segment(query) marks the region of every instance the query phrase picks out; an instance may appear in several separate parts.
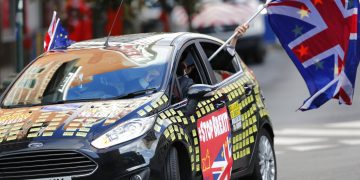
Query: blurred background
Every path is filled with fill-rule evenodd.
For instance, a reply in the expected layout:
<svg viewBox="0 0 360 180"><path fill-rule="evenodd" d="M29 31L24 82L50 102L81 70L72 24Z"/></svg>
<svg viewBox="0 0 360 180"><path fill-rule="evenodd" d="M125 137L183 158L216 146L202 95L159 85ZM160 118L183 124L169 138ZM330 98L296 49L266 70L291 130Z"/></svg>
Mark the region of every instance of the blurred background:
<svg viewBox="0 0 360 180"><path fill-rule="evenodd" d="M0 0L0 76L0 92L7 86L16 75L19 72L30 62L43 52L43 39L48 28L52 17L53 11L57 11L58 15L61 19L62 23L68 31L70 40L81 41L105 36L108 34L112 24L115 20L115 25L110 35L117 35L134 33L155 32L171 32L190 31L208 34L225 40L230 37L238 24L246 21L249 16L255 11L262 2L258 0L130 0L125 0L123 5L120 10L119 16L115 19L116 13L121 1L116 0ZM263 39L270 43L275 42L272 33L265 37L266 29L265 19L262 14L254 22L244 38L240 39L245 43L239 43L237 48L246 61L251 62L260 63L263 61L266 51Z"/></svg>
<svg viewBox="0 0 360 180"><path fill-rule="evenodd" d="M360 174L360 116L360 103L359 99L360 89L356 87L352 106L338 105L337 101L331 101L318 109L305 112L296 111L309 94L304 81L284 51L278 43L269 27L264 13L257 17L244 37L240 38L237 44L237 50L243 59L253 70L260 84L266 99L266 104L273 122L276 136L275 145L278 162L278 180L336 180L340 179L353 180L359 180ZM43 52L43 39L51 20L53 11L57 11L62 23L70 33L70 39L79 41L106 36L114 19L116 23L111 34L116 35L145 32L169 32L190 31L208 34L224 40L230 37L237 25L246 21L263 1L257 0L126 0L121 9L119 17L115 19L116 12L121 0L0 0L0 89L4 89L26 65ZM356 85L360 84L358 79Z"/></svg>

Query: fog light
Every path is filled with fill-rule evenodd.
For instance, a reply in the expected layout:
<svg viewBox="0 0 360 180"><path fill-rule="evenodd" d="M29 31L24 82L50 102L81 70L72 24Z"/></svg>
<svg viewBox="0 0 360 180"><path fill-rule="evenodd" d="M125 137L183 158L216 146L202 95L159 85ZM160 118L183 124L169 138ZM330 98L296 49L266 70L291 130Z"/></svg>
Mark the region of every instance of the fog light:
<svg viewBox="0 0 360 180"><path fill-rule="evenodd" d="M143 178L139 175L138 174L133 176L132 175L131 180L143 180Z"/></svg>
<svg viewBox="0 0 360 180"><path fill-rule="evenodd" d="M150 169L148 168L146 168L146 169L138 173L137 173L130 178L130 180L148 180L149 178L150 173Z"/></svg>

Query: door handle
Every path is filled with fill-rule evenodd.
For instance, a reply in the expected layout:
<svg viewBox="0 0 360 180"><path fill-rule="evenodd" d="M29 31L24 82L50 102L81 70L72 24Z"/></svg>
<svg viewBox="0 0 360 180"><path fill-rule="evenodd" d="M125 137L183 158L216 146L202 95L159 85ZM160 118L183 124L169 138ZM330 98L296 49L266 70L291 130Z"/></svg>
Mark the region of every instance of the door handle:
<svg viewBox="0 0 360 180"><path fill-rule="evenodd" d="M250 96L252 94L253 88L254 86L250 84L245 84L244 87L245 94L246 96Z"/></svg>

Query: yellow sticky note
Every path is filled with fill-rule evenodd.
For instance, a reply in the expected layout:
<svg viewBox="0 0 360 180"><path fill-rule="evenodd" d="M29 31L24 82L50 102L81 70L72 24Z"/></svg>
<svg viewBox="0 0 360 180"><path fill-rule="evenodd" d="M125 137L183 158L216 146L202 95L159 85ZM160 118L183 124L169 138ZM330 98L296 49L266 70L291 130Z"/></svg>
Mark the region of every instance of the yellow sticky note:
<svg viewBox="0 0 360 180"><path fill-rule="evenodd" d="M201 115L200 111L196 111L197 117L200 118L201 116Z"/></svg>
<svg viewBox="0 0 360 180"><path fill-rule="evenodd" d="M64 131L63 136L73 136L74 134L74 132L65 132Z"/></svg>
<svg viewBox="0 0 360 180"><path fill-rule="evenodd" d="M182 120L179 116L176 116L177 122L180 122L178 123L182 122Z"/></svg>
<svg viewBox="0 0 360 180"><path fill-rule="evenodd" d="M150 112L154 109L148 105L144 108L147 112Z"/></svg>
<svg viewBox="0 0 360 180"><path fill-rule="evenodd" d="M167 128L164 132L165 137L168 138L170 134Z"/></svg>
<svg viewBox="0 0 360 180"><path fill-rule="evenodd" d="M17 138L16 134L15 136L6 137L8 138L5 140L10 141L15 140Z"/></svg>
<svg viewBox="0 0 360 180"><path fill-rule="evenodd" d="M41 135L44 136L52 136L53 134L53 132L45 132Z"/></svg>
<svg viewBox="0 0 360 180"><path fill-rule="evenodd" d="M170 109L170 111L172 115L176 115L176 111L174 109Z"/></svg>
<svg viewBox="0 0 360 180"><path fill-rule="evenodd" d="M206 112L204 108L203 108L200 109L203 116L204 114L205 116Z"/></svg>
<svg viewBox="0 0 360 180"><path fill-rule="evenodd" d="M73 127L77 127L81 124L79 123L70 123L69 126Z"/></svg>
<svg viewBox="0 0 360 180"><path fill-rule="evenodd" d="M34 122L39 123L47 122L46 121L46 119L38 119Z"/></svg>
<svg viewBox="0 0 360 180"><path fill-rule="evenodd" d="M87 133L82 132L78 132L77 131L76 136L85 137L87 136Z"/></svg>
<svg viewBox="0 0 360 180"><path fill-rule="evenodd" d="M194 138L194 145L198 145L198 139L196 138Z"/></svg>
<svg viewBox="0 0 360 180"><path fill-rule="evenodd" d="M179 130L178 126L174 126L174 130L177 132L179 132Z"/></svg>
<svg viewBox="0 0 360 180"><path fill-rule="evenodd" d="M158 108L159 106L156 102L152 102L151 105L154 109Z"/></svg>
<svg viewBox="0 0 360 180"><path fill-rule="evenodd" d="M197 137L197 133L195 129L193 131L192 129L192 134L194 138Z"/></svg>
<svg viewBox="0 0 360 180"><path fill-rule="evenodd" d="M167 102L168 101L168 97L165 95L163 95L162 98L164 102Z"/></svg>
<svg viewBox="0 0 360 180"><path fill-rule="evenodd" d="M177 113L180 117L184 116L183 112L179 110L178 109Z"/></svg>
<svg viewBox="0 0 360 180"><path fill-rule="evenodd" d="M56 130L56 126L50 126L48 127L44 130L51 131L55 131Z"/></svg>
<svg viewBox="0 0 360 180"><path fill-rule="evenodd" d="M30 135L29 133L27 137L30 138L37 137L38 133L30 133Z"/></svg>
<svg viewBox="0 0 360 180"><path fill-rule="evenodd" d="M250 152L250 149L249 146L246 150L246 155L248 155L252 152Z"/></svg>
<svg viewBox="0 0 360 180"><path fill-rule="evenodd" d="M195 117L193 116L191 116L190 119L192 123L195 123Z"/></svg>
<svg viewBox="0 0 360 180"><path fill-rule="evenodd" d="M210 107L208 106L205 107L207 113L211 112L210 111Z"/></svg>
<svg viewBox="0 0 360 180"><path fill-rule="evenodd" d="M160 113L160 116L162 119L166 119L167 118L165 114L164 113Z"/></svg>
<svg viewBox="0 0 360 180"><path fill-rule="evenodd" d="M171 117L172 116L171 111L170 113L168 109L166 112L165 110L165 115L166 113L167 117Z"/></svg>
<svg viewBox="0 0 360 180"><path fill-rule="evenodd" d="M155 124L154 129L156 132L160 132L161 128L158 124Z"/></svg>
<svg viewBox="0 0 360 180"><path fill-rule="evenodd" d="M186 125L188 124L188 122L186 118L182 118L183 123Z"/></svg>
<svg viewBox="0 0 360 180"><path fill-rule="evenodd" d="M250 142L251 144L254 143L254 136L250 136Z"/></svg>
<svg viewBox="0 0 360 180"><path fill-rule="evenodd" d="M89 132L90 130L90 128L80 128L79 131L85 132Z"/></svg>
<svg viewBox="0 0 360 180"><path fill-rule="evenodd" d="M138 113L138 115L142 116L146 115L146 112L144 110L140 110L136 113Z"/></svg>

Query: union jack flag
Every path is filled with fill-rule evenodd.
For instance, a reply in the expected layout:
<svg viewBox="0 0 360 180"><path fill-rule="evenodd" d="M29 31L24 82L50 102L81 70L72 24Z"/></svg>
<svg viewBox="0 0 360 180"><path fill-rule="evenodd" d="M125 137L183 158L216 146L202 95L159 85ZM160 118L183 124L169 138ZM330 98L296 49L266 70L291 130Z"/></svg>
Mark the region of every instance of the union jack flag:
<svg viewBox="0 0 360 180"><path fill-rule="evenodd" d="M221 150L219 151L218 155L214 161L211 167L211 170L213 174L213 179L216 180L230 180L231 173L232 169L232 161L233 163L232 156L232 147L230 141L230 137L229 135L226 139L226 141L222 146Z"/></svg>
<svg viewBox="0 0 360 180"><path fill-rule="evenodd" d="M307 110L317 108L332 98L339 99L339 103L352 104L357 67L359 63L360 52L358 39L359 35L358 8L359 4L359 0L274 0L267 9L269 14L268 18L273 30L278 37L282 45L305 80L311 96L305 101L300 110Z"/></svg>
<svg viewBox="0 0 360 180"><path fill-rule="evenodd" d="M59 17L56 21L56 14L58 14L54 11L51 23L49 27L48 31L45 36L44 43L44 52L45 52L56 49L65 49L73 43L75 42L70 40L68 38L68 33L63 26L62 27Z"/></svg>
<svg viewBox="0 0 360 180"><path fill-rule="evenodd" d="M50 24L48 31L45 36L44 43L44 52L47 52L49 49L49 47L51 39L52 38L55 31L56 21L56 14L58 14L54 11L51 23Z"/></svg>

